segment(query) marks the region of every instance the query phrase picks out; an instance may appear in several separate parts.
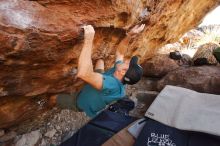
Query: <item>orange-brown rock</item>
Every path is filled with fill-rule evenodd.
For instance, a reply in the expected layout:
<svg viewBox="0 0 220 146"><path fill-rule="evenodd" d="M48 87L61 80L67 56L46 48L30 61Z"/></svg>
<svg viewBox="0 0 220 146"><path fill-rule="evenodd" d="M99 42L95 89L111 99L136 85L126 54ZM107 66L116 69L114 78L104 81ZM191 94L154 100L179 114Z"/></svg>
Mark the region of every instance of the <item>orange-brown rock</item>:
<svg viewBox="0 0 220 146"><path fill-rule="evenodd" d="M39 97L41 96L37 97L1 97L0 108L0 128L4 128L9 126L12 125L18 124L20 122L24 120L28 120L41 114L49 109L50 109L51 106L49 102L48 103L48 98L44 97L46 96Z"/></svg>
<svg viewBox="0 0 220 146"><path fill-rule="evenodd" d="M183 87L194 90L199 92L216 94L220 94L220 67L218 66L202 66L200 67L195 67L181 68L174 71L168 73L163 79L158 82L157 86L157 90L160 91L166 86L164 85L174 85L178 86Z"/></svg>
<svg viewBox="0 0 220 146"><path fill-rule="evenodd" d="M81 82L74 80L77 66L77 62L82 45L83 36L81 26L87 24L92 24L95 28L96 33L94 43L93 61L104 53L107 68L110 67L114 59L115 49L120 41L125 36L125 32L132 26L139 23L145 23L146 27L142 34L131 42L126 55L130 56L135 53L144 59L153 55L156 50L166 43L170 43L176 40L184 33L195 26L197 26L206 13L215 8L219 3L219 1L213 0L188 0L190 1L174 0L157 1L149 0L129 0L125 1L115 0L104 0L100 1L94 0L1 0L0 3L0 94L0 115L3 115L4 105L9 108L9 106L17 107L17 102L11 102L11 98L17 98L21 102L28 100L31 104L30 99L39 95L50 94L54 94L62 92L68 92L76 90L81 84ZM7 116L11 117L8 123L3 122L0 127L6 127L15 124L17 121L14 110L8 110ZM33 112L32 105L27 108L24 103L24 108L16 112L24 116L19 119L20 122ZM0 121L7 119L6 115L1 117Z"/></svg>

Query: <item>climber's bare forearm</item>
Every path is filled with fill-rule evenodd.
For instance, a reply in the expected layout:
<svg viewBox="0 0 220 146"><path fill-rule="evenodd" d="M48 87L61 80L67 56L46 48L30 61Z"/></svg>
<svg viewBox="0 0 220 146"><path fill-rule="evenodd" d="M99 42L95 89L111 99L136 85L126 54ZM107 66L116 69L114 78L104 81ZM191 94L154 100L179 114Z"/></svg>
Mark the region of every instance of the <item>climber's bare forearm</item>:
<svg viewBox="0 0 220 146"><path fill-rule="evenodd" d="M92 41L87 41L87 42L85 41L80 55L78 63L78 72L77 76L80 77L80 76L84 76L90 72L94 71L93 70L92 59L91 60L92 48Z"/></svg>
<svg viewBox="0 0 220 146"><path fill-rule="evenodd" d="M118 46L117 50L116 51L116 61L121 60L125 59L124 58L124 56L127 51L128 46L131 39L131 36L129 35L127 35L120 43Z"/></svg>
<svg viewBox="0 0 220 146"><path fill-rule="evenodd" d="M102 75L93 71L92 59L92 55L93 41L95 32L94 31L93 27L89 25L90 26L85 26L84 31L85 29L85 38L82 50L79 58L78 65L78 70L77 77L81 78L83 80L95 88L99 90L102 89Z"/></svg>
<svg viewBox="0 0 220 146"><path fill-rule="evenodd" d="M137 25L132 28L127 34L125 38L121 41L116 51L116 61L121 60L125 59L124 58L124 56L127 51L127 50L130 40L143 30L145 26L145 24L140 24L142 25Z"/></svg>

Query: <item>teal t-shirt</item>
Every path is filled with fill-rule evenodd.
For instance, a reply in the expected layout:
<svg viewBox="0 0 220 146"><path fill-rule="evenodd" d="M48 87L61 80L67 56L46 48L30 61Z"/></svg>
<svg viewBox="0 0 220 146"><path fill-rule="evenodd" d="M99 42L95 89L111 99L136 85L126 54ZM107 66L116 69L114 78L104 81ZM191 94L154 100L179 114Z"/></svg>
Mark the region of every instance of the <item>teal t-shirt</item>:
<svg viewBox="0 0 220 146"><path fill-rule="evenodd" d="M98 90L91 86L92 85L87 84L83 87L79 94L77 98L77 106L85 112L89 117L93 117L97 115L98 114L100 110L104 109L106 106L112 102L122 98L125 96L125 87L118 79L113 76L114 70L115 72L115 67L117 63L121 63L123 61L117 61L114 66L114 67L102 74L103 76L103 86L101 90Z"/></svg>

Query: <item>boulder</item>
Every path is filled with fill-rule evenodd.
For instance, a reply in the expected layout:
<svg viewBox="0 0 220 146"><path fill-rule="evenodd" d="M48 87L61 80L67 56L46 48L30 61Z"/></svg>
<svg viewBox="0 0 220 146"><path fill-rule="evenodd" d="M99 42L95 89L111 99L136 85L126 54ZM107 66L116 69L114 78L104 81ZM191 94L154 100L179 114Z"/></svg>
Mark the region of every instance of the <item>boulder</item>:
<svg viewBox="0 0 220 146"><path fill-rule="evenodd" d="M152 103L155 99L159 93L155 91L140 91L136 94L136 98L139 99L137 100L145 104L145 105L148 109Z"/></svg>
<svg viewBox="0 0 220 146"><path fill-rule="evenodd" d="M4 134L4 135L0 137L0 143L3 143L8 141L11 140L17 136L17 133L14 131L9 131L9 132Z"/></svg>
<svg viewBox="0 0 220 146"><path fill-rule="evenodd" d="M179 66L176 61L168 57L170 56L166 55L161 55L163 54L155 56L154 57L148 60L147 60L143 63L140 65L143 67L144 71L144 76L147 77L156 77L160 78L164 76L169 72L178 68Z"/></svg>
<svg viewBox="0 0 220 146"><path fill-rule="evenodd" d="M42 114L46 111L51 109L51 107L49 103L48 98L44 96L40 96L36 97L1 97L0 104L0 128L2 128L9 127L13 125L17 125L21 122L25 120L29 120L33 118L35 118L39 115L42 116Z"/></svg>
<svg viewBox="0 0 220 146"><path fill-rule="evenodd" d="M203 64L208 65L208 64L212 65L216 65L218 62L213 53L214 50L219 47L219 45L214 43L207 43L205 44L204 44L198 47L198 48L192 59L194 64L194 65L198 65L202 64L203 66ZM206 59L206 62L204 63L196 63L201 59Z"/></svg>
<svg viewBox="0 0 220 146"><path fill-rule="evenodd" d="M34 146L39 140L42 136L39 130L35 130L37 131L33 131L29 133L22 135L21 139L20 139L16 142L15 146Z"/></svg>
<svg viewBox="0 0 220 146"><path fill-rule="evenodd" d="M5 134L4 130L1 130L0 128L0 137L1 137Z"/></svg>
<svg viewBox="0 0 220 146"><path fill-rule="evenodd" d="M52 138L54 136L57 131L54 129L51 130L46 132L45 135L47 137Z"/></svg>
<svg viewBox="0 0 220 146"><path fill-rule="evenodd" d="M200 67L186 67L188 68L182 67L180 68L167 74L164 78L157 82L157 90L160 91L166 86L164 85L173 85L183 87L194 90L199 92L206 93L216 94L220 94L220 66L204 66Z"/></svg>
<svg viewBox="0 0 220 146"><path fill-rule="evenodd" d="M92 57L94 62L100 55L105 54L105 59L106 69L111 67L115 59L115 50L122 39L130 28L137 24L142 23L146 24L144 31L130 42L126 56L139 55L143 60L153 56L157 49L166 44L177 41L186 31L198 25L204 16L210 11L218 6L219 2L215 0L204 1L196 0L183 1L181 0L167 0L163 1L141 0L118 1L108 0L95 1L93 0L30 0L0 0L0 7L0 81L0 128L18 124L22 121L36 115L35 108L47 109L47 104L43 104L43 107L38 106L34 106L36 102L41 102L37 97L46 95L57 94L63 92L73 92L81 87L83 82L75 79L78 58L82 47L83 39L83 33L81 26L88 24L92 24L95 28L96 33L95 37ZM12 102L17 99L20 102ZM13 109L11 107L20 107ZM36 113L41 114L41 112Z"/></svg>

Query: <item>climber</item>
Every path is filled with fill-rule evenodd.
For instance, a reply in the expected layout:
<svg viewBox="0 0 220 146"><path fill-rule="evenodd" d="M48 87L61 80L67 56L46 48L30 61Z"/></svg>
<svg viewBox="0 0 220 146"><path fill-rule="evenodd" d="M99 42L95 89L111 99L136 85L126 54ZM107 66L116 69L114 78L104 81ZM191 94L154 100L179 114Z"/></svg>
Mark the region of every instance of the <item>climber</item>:
<svg viewBox="0 0 220 146"><path fill-rule="evenodd" d="M78 69L77 78L81 79L87 83L81 90L79 93L75 93L70 95L66 94L60 94L55 97L56 103L62 107L72 107L73 110L78 111L84 111L89 117L93 117L97 115L101 111L109 104L114 101L121 99L125 96L125 84L133 84L137 83L140 79L143 73L141 66L137 64L138 59L136 55L129 61L124 59L124 55L130 40L143 30L145 26L143 23L141 26L137 25L130 30L127 34L125 38L121 41L116 51L116 61L113 68L109 69L108 71L104 72L104 61L100 58L96 63L95 68L93 71L92 59L91 57L92 53L93 41L95 33L94 28L90 25L84 26L84 42L82 50L79 58L78 65Z"/></svg>

